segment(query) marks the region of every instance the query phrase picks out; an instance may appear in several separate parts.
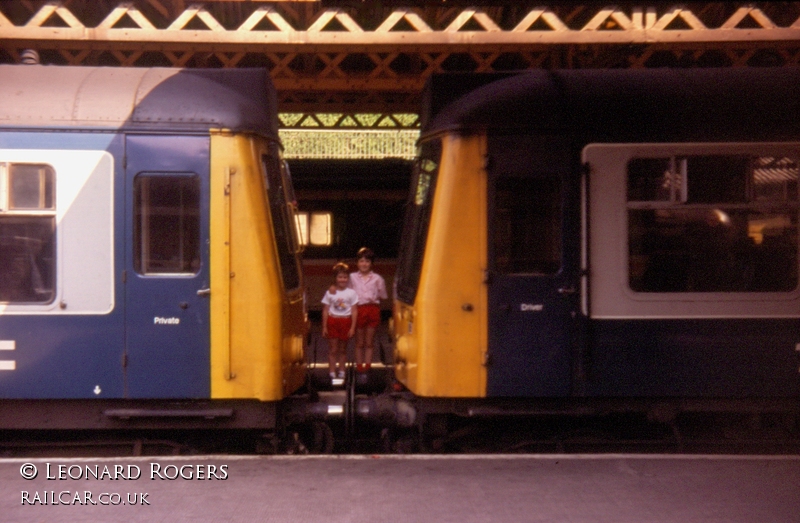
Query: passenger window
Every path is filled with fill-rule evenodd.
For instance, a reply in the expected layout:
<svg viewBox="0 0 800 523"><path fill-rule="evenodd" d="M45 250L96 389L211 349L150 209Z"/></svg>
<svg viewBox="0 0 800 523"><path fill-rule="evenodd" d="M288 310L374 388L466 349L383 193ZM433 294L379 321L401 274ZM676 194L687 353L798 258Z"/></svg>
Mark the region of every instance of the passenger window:
<svg viewBox="0 0 800 523"><path fill-rule="evenodd" d="M201 262L200 249L200 178L195 175L180 175L148 174L135 176L134 185L134 268L138 273L147 275L158 274L194 274L199 271Z"/></svg>
<svg viewBox="0 0 800 523"><path fill-rule="evenodd" d="M33 210L46 209L50 210L54 209L54 170L48 165L26 164L11 164L9 171L9 197L8 208L16 210Z"/></svg>
<svg viewBox="0 0 800 523"><path fill-rule="evenodd" d="M26 303L37 304L50 303L55 299L56 264L55 170L50 166L43 164L0 163L0 302L22 304Z"/></svg>
<svg viewBox="0 0 800 523"><path fill-rule="evenodd" d="M671 158L633 158L628 165L628 201L665 201L670 202L685 201L685 186L683 173L684 169L673 166Z"/></svg>
<svg viewBox="0 0 800 523"><path fill-rule="evenodd" d="M329 212L298 212L296 216L298 231L301 245L306 246L331 246L333 238L332 231L333 215Z"/></svg>
<svg viewBox="0 0 800 523"><path fill-rule="evenodd" d="M798 286L798 162L797 158L744 155L699 155L654 159L633 158L628 165L629 286L633 291L646 293L661 292L789 292Z"/></svg>

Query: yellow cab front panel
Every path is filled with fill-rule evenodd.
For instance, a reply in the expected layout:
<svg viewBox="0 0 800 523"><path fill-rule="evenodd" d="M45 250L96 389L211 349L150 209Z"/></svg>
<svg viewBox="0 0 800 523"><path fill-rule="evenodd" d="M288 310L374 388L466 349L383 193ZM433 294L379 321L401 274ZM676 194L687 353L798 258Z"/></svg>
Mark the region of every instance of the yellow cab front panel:
<svg viewBox="0 0 800 523"><path fill-rule="evenodd" d="M434 184L432 206L416 296L412 306L396 300L394 314L397 364L396 377L416 395L431 397L484 397L486 393L487 299L484 281L486 264L486 179L484 166L486 145L484 136L447 135L442 139L440 160ZM418 187L416 197L421 200L426 192Z"/></svg>
<svg viewBox="0 0 800 523"><path fill-rule="evenodd" d="M211 325L212 398L251 398L263 401L277 401L302 386L305 374L303 340L306 328L296 244L287 234L291 210L284 195L278 193L288 181L283 166L278 145L256 136L220 132L212 136L211 151Z"/></svg>

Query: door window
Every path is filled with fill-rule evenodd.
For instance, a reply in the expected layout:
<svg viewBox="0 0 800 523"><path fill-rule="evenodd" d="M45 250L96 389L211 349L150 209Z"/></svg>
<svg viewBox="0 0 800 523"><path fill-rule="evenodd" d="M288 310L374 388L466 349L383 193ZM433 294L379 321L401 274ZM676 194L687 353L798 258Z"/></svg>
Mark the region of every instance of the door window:
<svg viewBox="0 0 800 523"><path fill-rule="evenodd" d="M200 178L195 175L175 175L150 174L136 176L134 183L134 267L139 274L196 274L200 268L201 255L200 248Z"/></svg>
<svg viewBox="0 0 800 523"><path fill-rule="evenodd" d="M503 176L501 172L494 186L493 244L495 269L499 274L555 274L561 269L561 193L559 180L551 177L513 177Z"/></svg>

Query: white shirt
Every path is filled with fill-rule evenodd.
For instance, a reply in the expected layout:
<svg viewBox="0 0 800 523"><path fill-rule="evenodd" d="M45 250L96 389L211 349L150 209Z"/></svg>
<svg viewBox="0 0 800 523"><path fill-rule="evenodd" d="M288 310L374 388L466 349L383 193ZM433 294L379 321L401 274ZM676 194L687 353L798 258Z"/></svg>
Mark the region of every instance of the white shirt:
<svg viewBox="0 0 800 523"><path fill-rule="evenodd" d="M328 305L329 309L329 315L337 317L349 317L352 313L352 306L358 304L358 295L353 289L347 288L343 290L336 289L336 293L326 292L321 301L324 305Z"/></svg>
<svg viewBox="0 0 800 523"><path fill-rule="evenodd" d="M388 299L384 278L381 276L371 271L364 276L358 271L349 274L349 287L356 291L359 304L379 304L381 299Z"/></svg>

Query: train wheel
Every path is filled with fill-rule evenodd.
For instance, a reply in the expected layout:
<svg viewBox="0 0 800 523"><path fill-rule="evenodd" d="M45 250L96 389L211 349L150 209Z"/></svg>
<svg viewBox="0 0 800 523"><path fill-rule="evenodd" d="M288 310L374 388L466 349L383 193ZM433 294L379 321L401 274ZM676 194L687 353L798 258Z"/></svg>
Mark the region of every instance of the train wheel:
<svg viewBox="0 0 800 523"><path fill-rule="evenodd" d="M385 428L381 433L381 440L383 452L387 453L404 454L412 454L421 452L421 441L419 431L415 429L393 429Z"/></svg>
<svg viewBox="0 0 800 523"><path fill-rule="evenodd" d="M288 431L288 436L284 451L288 454L327 454L332 453L334 446L334 437L332 429L326 423L319 421L314 421L307 424L295 427Z"/></svg>
<svg viewBox="0 0 800 523"><path fill-rule="evenodd" d="M314 441L312 449L312 453L319 454L329 454L333 452L334 444L334 436L332 430L328 424L320 421L312 422L312 426Z"/></svg>
<svg viewBox="0 0 800 523"><path fill-rule="evenodd" d="M277 453L280 447L280 439L275 434L271 433L270 434L266 434L256 439L255 446L255 453L265 455L273 455Z"/></svg>

